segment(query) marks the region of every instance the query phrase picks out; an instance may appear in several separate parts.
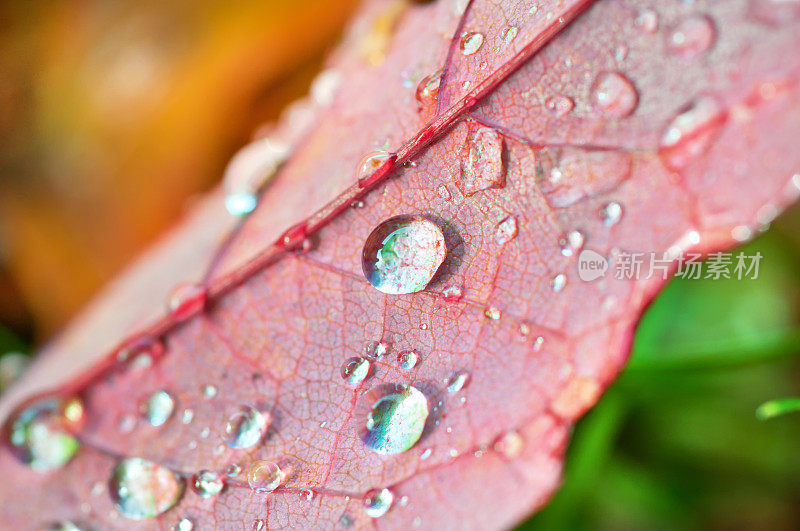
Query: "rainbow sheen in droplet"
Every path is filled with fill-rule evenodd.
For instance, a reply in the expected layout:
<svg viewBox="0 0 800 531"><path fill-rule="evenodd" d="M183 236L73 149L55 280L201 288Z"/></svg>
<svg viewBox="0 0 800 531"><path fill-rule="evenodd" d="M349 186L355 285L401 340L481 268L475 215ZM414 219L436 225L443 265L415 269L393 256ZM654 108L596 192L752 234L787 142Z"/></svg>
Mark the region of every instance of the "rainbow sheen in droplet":
<svg viewBox="0 0 800 531"><path fill-rule="evenodd" d="M70 461L80 448L80 443L74 435L84 419L84 411L82 402L76 398L65 399L61 398L47 398L24 407L7 421L6 430L12 452L21 461L37 471L46 471L60 468Z"/></svg>
<svg viewBox="0 0 800 531"><path fill-rule="evenodd" d="M126 458L119 462L112 472L109 482L109 493L114 504L121 514L133 520L141 520L155 517L163 513L175 505L182 498L185 488L185 483L179 476L169 469L150 461L140 458Z"/></svg>
<svg viewBox="0 0 800 531"><path fill-rule="evenodd" d="M428 401L424 394L413 386L397 384L393 391L378 399L373 405L366 419L366 431L363 435L363 440L370 449L378 454L389 455L401 453L413 447L422 435L429 413Z"/></svg>
<svg viewBox="0 0 800 531"><path fill-rule="evenodd" d="M371 363L367 359L360 357L351 357L342 364L341 371L341 375L344 381L351 386L356 387L368 377L371 369Z"/></svg>
<svg viewBox="0 0 800 531"><path fill-rule="evenodd" d="M153 426L161 426L170 418L174 411L175 405L175 400L168 392L162 390L152 393L143 406L144 414L147 421Z"/></svg>
<svg viewBox="0 0 800 531"><path fill-rule="evenodd" d="M213 497L221 492L225 485L224 479L219 473L208 470L201 470L192 476L192 483L191 483L193 491L203 498Z"/></svg>
<svg viewBox="0 0 800 531"><path fill-rule="evenodd" d="M250 406L245 405L241 405L233 408L227 412L224 423L222 436L224 443L233 448L249 448L259 443L266 433L269 425L267 418L258 410Z"/></svg>
<svg viewBox="0 0 800 531"><path fill-rule="evenodd" d="M393 504L394 498L394 494L388 488L383 488L381 489L372 489L365 494L363 501L364 510L367 515L372 518L378 518L386 514Z"/></svg>

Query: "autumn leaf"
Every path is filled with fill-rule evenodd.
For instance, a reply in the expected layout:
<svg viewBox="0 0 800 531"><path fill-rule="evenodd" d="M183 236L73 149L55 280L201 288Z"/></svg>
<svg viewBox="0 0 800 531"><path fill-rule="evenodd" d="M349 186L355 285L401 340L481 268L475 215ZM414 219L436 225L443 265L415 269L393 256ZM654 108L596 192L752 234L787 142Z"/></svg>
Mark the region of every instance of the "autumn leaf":
<svg viewBox="0 0 800 531"><path fill-rule="evenodd" d="M437 2L422 5L380 0L366 4L305 102L294 107L266 138L246 148L232 161L223 189L212 194L48 348L1 404L11 442L0 458L7 480L1 488L6 527L67 520L107 527L211 527L508 527L545 504L558 485L569 428L595 401L623 367L640 313L666 281L660 274L580 280L579 252L591 251L611 269L632 253L658 253L673 270L680 252L713 252L749 238L800 194L798 132L799 12L792 3L774 2L504 2ZM259 188L258 206L237 225L225 208L245 213ZM34 391L58 390L50 399L18 403Z"/></svg>

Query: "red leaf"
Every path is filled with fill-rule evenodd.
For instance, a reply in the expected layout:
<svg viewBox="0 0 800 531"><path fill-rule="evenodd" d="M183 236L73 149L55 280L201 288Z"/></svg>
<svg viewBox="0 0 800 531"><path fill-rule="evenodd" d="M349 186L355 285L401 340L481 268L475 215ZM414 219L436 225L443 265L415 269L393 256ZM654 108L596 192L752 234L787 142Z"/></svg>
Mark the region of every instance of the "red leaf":
<svg viewBox="0 0 800 531"><path fill-rule="evenodd" d="M308 103L286 118L273 135L297 147L250 215L222 247L217 243L234 225L223 209L221 193L211 194L186 222L128 273L52 346L1 404L4 417L23 396L48 387L83 396L87 420L78 430L83 447L65 467L46 473L32 471L6 452L0 453L4 527L19 528L55 520L91 521L102 527L133 527L114 507L106 487L120 456L144 457L189 477L199 469L221 470L264 458L289 472L273 493L252 492L241 473L217 496L203 498L188 490L172 509L142 524L168 526L186 517L202 528L256 526L311 528L370 524L361 498L373 488L390 488L395 502L375 523L383 527L506 527L543 505L559 482L563 449L571 423L592 405L624 364L638 315L664 282L660 279L580 281L575 257L581 245L600 253L720 250L758 229L800 194L799 107L800 14L779 2L670 3L612 0L597 2L473 2L463 14L448 0L402 8L388 1L367 4ZM384 295L364 280L360 256L365 239L381 221L402 214L422 215L441 226L449 254L425 291L408 295ZM431 411L419 442L392 456L371 451L362 438L368 412L387 384L412 384L425 394ZM225 409L242 404L262 410L272 422L264 443L246 450L221 445ZM342 363L380 340L390 353L373 361L372 375L354 390L340 377ZM176 412L158 428L141 419L141 403L162 388L177 400ZM186 321L157 317L172 285L189 279L207 288L172 304ZM401 369L394 357L412 349L422 359L414 368ZM469 375L461 391L446 390L455 374ZM360 163L365 153L378 149L397 153ZM386 18L399 17L391 35L386 34ZM142 366L141 352L153 353L152 366ZM161 488L177 493L166 473Z"/></svg>

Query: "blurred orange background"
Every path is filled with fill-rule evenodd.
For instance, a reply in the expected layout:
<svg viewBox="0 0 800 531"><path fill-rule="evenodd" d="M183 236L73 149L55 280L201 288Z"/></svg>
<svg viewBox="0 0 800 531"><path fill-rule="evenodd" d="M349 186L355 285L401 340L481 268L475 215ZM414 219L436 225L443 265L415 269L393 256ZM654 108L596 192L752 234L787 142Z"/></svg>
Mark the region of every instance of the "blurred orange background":
<svg viewBox="0 0 800 531"><path fill-rule="evenodd" d="M246 142L258 125L274 119L289 102L305 93L327 50L334 44L357 2L353 0L289 2L285 0L68 1L70 0L6 2L0 3L0 70L0 130L3 140L0 150L0 322L34 344L54 333L103 284L180 215L194 194L213 187L231 155Z"/></svg>

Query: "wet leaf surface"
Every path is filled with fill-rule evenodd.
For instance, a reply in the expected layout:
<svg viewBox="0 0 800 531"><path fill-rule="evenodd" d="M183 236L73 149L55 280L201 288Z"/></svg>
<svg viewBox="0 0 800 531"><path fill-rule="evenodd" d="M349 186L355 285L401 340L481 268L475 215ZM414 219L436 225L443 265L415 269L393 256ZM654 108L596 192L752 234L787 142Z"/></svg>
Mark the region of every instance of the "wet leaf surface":
<svg viewBox="0 0 800 531"><path fill-rule="evenodd" d="M800 59L789 53L800 45L800 20L780 3L543 2L539 4L473 1L463 12L460 2L442 0L424 5L376 2L366 5L309 98L276 128L272 137L295 147L285 164L254 171L259 206L238 225L225 210L223 192L211 194L178 229L142 260L41 356L26 377L2 399L3 416L36 389L83 397L84 417L77 435L83 446L67 465L46 474L34 472L3 451L0 464L8 479L0 488L7 526L20 527L54 521L95 522L104 527L135 528L119 509L121 497L143 526L174 526L184 519L201 527L454 527L461 521L482 529L509 526L545 504L558 485L569 427L595 402L624 365L640 313L665 281L604 279L583 283L577 273L578 248L590 249L613 260L623 252L708 252L731 246L767 223L800 193L800 156L794 146L800 127ZM414 236L383 240L376 246L398 285L426 276L427 288L385 295L364 278L364 242L381 223L400 214L438 226L442 240L414 248ZM222 491L207 498L173 484L200 471L231 472ZM169 393L175 411L156 427L145 404L159 390ZM174 285L188 281L200 286L164 315ZM109 494L109 482L123 457L129 489ZM447 249L442 265L404 275L420 256L438 260L440 249ZM398 362L398 355L412 350L420 359L410 368ZM355 356L369 360L368 366L345 368ZM435 92L428 77L443 72Z"/></svg>

